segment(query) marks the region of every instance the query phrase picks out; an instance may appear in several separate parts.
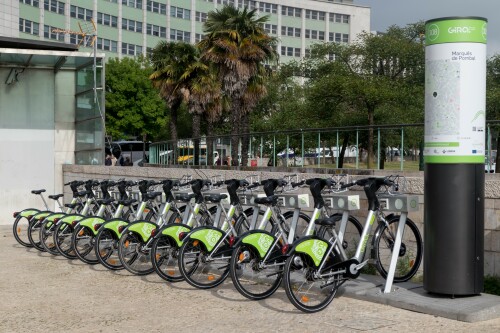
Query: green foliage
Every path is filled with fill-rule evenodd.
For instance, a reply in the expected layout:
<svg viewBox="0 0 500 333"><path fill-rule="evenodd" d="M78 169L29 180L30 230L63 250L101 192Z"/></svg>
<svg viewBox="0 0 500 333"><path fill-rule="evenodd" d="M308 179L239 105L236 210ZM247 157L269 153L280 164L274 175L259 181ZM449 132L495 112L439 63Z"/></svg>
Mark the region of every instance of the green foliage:
<svg viewBox="0 0 500 333"><path fill-rule="evenodd" d="M144 59L124 58L121 60L115 58L109 60L106 66L106 120L107 134L116 139L134 137L142 137L145 133L150 140L156 140L161 139L161 130L166 127L165 105L152 85L148 77L153 72L150 66Z"/></svg>
<svg viewBox="0 0 500 333"><path fill-rule="evenodd" d="M484 279L484 292L486 293L500 296L500 277L498 276L485 276Z"/></svg>

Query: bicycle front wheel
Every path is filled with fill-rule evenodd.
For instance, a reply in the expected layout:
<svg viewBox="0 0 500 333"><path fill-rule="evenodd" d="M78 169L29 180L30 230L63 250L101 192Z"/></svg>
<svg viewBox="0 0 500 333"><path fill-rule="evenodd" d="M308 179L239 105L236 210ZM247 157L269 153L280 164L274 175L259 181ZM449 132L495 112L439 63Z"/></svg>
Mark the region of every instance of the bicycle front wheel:
<svg viewBox="0 0 500 333"><path fill-rule="evenodd" d="M342 215L336 214L332 216L336 219L335 227L335 231L338 237L342 232L343 236L342 246L346 254L347 258L351 258L355 255L357 247L360 241L362 231L362 227L359 221L353 216L349 216L346 223L345 229L341 229L341 225ZM333 236L333 227L329 226L322 226L318 232L318 236L326 240L330 240Z"/></svg>
<svg viewBox="0 0 500 333"><path fill-rule="evenodd" d="M75 228L72 238L72 242L73 248L77 257L84 262L88 264L97 264L98 260L95 255L94 246L95 237L93 231L89 227L80 225Z"/></svg>
<svg viewBox="0 0 500 333"><path fill-rule="evenodd" d="M226 279L229 274L229 264L231 256L226 254L210 254L206 249L202 242L198 240L189 238L190 239L185 240L179 251L179 263L180 272L189 284L200 289L206 289L215 287L221 284Z"/></svg>
<svg viewBox="0 0 500 333"><path fill-rule="evenodd" d="M40 243L47 252L53 255L59 255L59 253L55 245L53 235L55 228L55 224L51 221L49 221L45 220L42 224L40 228L39 233Z"/></svg>
<svg viewBox="0 0 500 333"><path fill-rule="evenodd" d="M231 278L236 289L244 296L249 299L258 300L266 298L272 295L279 287L282 280L282 267L277 262L270 264L263 263L259 256L258 251L253 247L246 244L242 244L233 250L230 265L230 270Z"/></svg>
<svg viewBox="0 0 500 333"><path fill-rule="evenodd" d="M333 300L338 289L338 282L329 282L324 279L318 279L314 277L317 269L309 258L296 254L288 257L285 264L283 276L284 276L284 285L287 296L293 305L298 309L307 313L312 313L320 311L326 308Z"/></svg>
<svg viewBox="0 0 500 333"><path fill-rule="evenodd" d="M146 275L152 273L154 270L151 260L151 254L150 250L142 239L141 236L134 232L130 232L124 231L120 239L118 247L118 253L120 261L126 270L136 275Z"/></svg>
<svg viewBox="0 0 500 333"><path fill-rule="evenodd" d="M418 228L413 221L407 218L403 232L402 241L397 261L394 278L393 282L405 282L412 278L416 273L421 263L423 248L421 236ZM394 216L388 220L388 225L383 223L379 225L375 234L374 244L376 267L381 276L387 277L391 261L397 231L399 222L399 216Z"/></svg>
<svg viewBox="0 0 500 333"><path fill-rule="evenodd" d="M42 220L37 220L35 219L29 224L28 229L28 238L32 246L38 250L42 252L46 251L44 247L42 246L40 238L40 229L42 224Z"/></svg>

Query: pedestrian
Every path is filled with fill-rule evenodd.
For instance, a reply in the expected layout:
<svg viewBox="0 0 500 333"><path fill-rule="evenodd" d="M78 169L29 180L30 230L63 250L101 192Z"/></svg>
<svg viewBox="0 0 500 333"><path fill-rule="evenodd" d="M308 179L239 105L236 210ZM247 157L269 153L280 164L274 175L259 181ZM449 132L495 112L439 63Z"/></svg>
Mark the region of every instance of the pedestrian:
<svg viewBox="0 0 500 333"><path fill-rule="evenodd" d="M107 154L105 160L105 165L107 166L111 166L112 164L112 154Z"/></svg>

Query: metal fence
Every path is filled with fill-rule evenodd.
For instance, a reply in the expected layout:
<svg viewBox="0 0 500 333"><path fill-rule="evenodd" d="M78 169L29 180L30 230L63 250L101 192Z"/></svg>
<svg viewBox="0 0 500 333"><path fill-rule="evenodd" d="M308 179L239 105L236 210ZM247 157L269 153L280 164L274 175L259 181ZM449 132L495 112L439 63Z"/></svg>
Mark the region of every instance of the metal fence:
<svg viewBox="0 0 500 333"><path fill-rule="evenodd" d="M388 125L303 129L267 132L255 132L238 137L238 164L241 165L242 142L248 142L248 167L277 167L281 166L296 167L360 169L416 170L423 170L423 160L424 124L402 124ZM197 155L198 165L232 165L228 159L232 150L231 135L219 135L211 137L203 137L199 139L198 154L195 153L195 140L191 138L180 139L176 142L168 141L154 143L149 146L149 164L170 165L195 165L195 155ZM500 121L488 121L485 135L486 151L485 164L494 169L494 160L496 156L496 139L500 132ZM368 139L371 133L373 140L371 162L368 166Z"/></svg>

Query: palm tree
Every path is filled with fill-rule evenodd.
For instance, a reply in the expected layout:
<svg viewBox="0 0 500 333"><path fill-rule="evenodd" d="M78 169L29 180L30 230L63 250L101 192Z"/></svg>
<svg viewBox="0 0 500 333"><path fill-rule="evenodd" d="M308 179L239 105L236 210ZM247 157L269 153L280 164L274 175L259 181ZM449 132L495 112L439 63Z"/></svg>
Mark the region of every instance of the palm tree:
<svg viewBox="0 0 500 333"><path fill-rule="evenodd" d="M209 12L204 28L205 36L198 44L202 52L202 60L215 64L219 70L218 76L221 82L222 89L231 103L232 145L231 158L233 165L237 163L239 137L242 118L245 113L245 95L250 80L259 74L262 63L277 58L275 48L276 40L265 33L263 24L268 20L268 16L258 17L255 10L250 11L246 8L240 10L231 6L225 6L220 10Z"/></svg>
<svg viewBox="0 0 500 333"><path fill-rule="evenodd" d="M161 41L153 50L151 58L154 70L150 77L154 84L159 90L162 97L170 109L170 130L171 138L176 148L178 139L177 128L177 119L178 111L183 102L188 100L190 94L189 89L189 80L193 79L188 71L195 71L199 58L198 50L190 44L180 42L171 42ZM174 162L177 158L176 149L174 149Z"/></svg>

